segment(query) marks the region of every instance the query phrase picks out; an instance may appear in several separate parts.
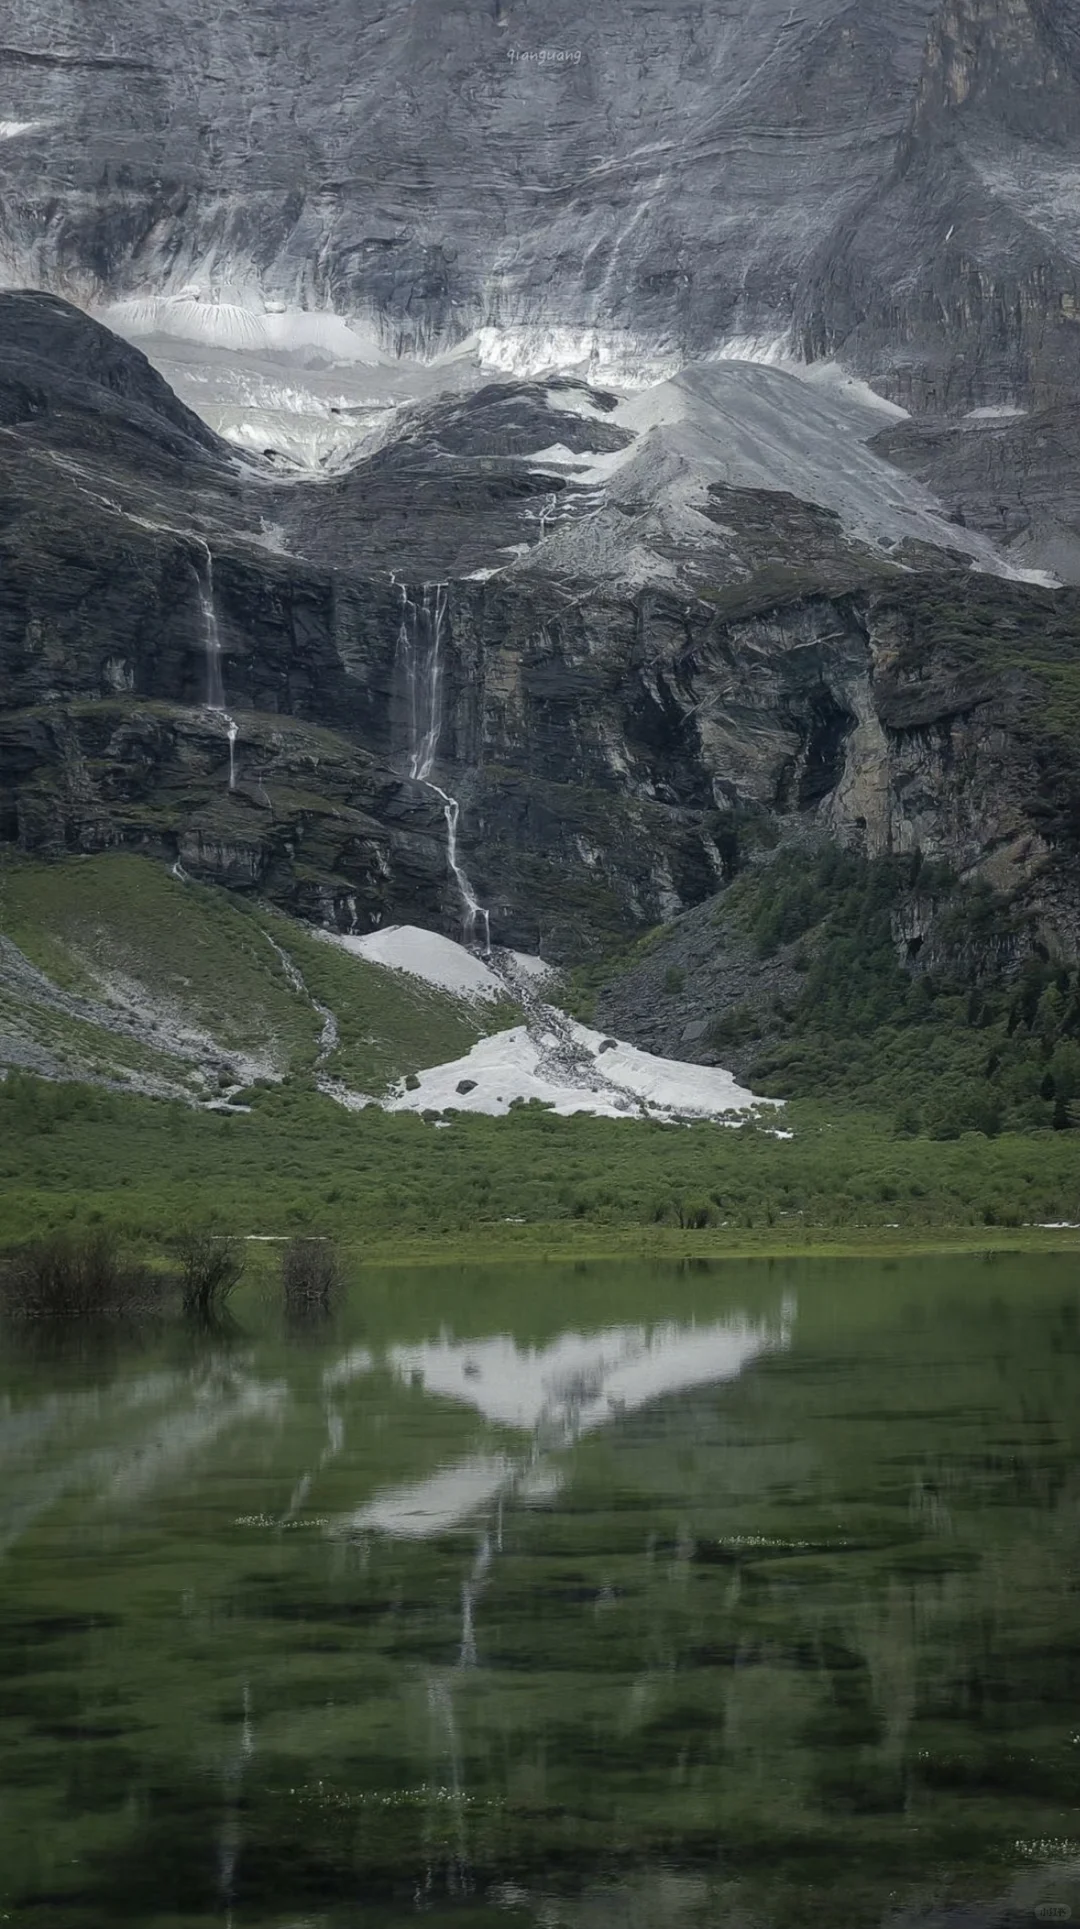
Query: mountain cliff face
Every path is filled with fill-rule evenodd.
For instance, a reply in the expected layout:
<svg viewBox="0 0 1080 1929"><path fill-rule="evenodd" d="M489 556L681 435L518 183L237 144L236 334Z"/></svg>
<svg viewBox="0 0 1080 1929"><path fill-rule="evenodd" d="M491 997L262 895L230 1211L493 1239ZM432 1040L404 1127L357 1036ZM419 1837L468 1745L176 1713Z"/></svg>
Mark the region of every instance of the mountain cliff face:
<svg viewBox="0 0 1080 1929"><path fill-rule="evenodd" d="M700 0L604 0L588 9L553 0L392 0L374 10L335 0L272 0L204 9L102 0L90 12L68 0L10 0L0 47L0 247L10 285L36 285L116 307L119 324L274 350L302 341L331 354L364 341L423 355L481 333L496 364L510 371L597 353L615 364L683 363L730 342L783 336L808 359L835 354L906 406L954 414L990 404L1046 405L1072 390L1077 363L1080 281L1075 235L1080 18L1073 0L783 0L704 6Z"/></svg>
<svg viewBox="0 0 1080 1929"><path fill-rule="evenodd" d="M0 598L0 831L9 842L42 855L119 846L157 854L189 875L263 893L319 922L361 930L406 917L461 931L462 888L448 857L447 798L457 800L457 856L500 941L568 960L588 955L705 899L778 838L827 834L870 856L920 851L1023 901L1038 942L1071 956L1078 944L1075 663L1080 595L991 575L976 540L951 532L930 498L873 493L869 454L855 512L828 465L826 440L801 443L810 488L840 507L715 479L697 447L631 428L611 397L578 384L505 384L414 417L399 438L336 483L282 485L268 465L242 461L183 408L140 356L51 296L0 297L3 594ZM407 532L417 576L404 583L391 566ZM561 448L562 471L537 465L537 438Z"/></svg>
<svg viewBox="0 0 1080 1929"><path fill-rule="evenodd" d="M870 858L919 853L1010 898L1029 947L1076 955L1077 591L1080 535L1075 414L1080 278L1073 217L1080 177L1080 5L1071 0L864 0L572 7L567 0L390 0L377 10L323 0L212 9L13 0L0 41L0 262L11 292L0 297L0 832L38 854L126 846L350 930L406 917L457 932L478 903L501 941L583 958L701 903L776 844L828 836ZM313 410L325 471L302 473L288 411ZM227 389L243 454L207 426ZM191 411L158 372L177 367Z"/></svg>

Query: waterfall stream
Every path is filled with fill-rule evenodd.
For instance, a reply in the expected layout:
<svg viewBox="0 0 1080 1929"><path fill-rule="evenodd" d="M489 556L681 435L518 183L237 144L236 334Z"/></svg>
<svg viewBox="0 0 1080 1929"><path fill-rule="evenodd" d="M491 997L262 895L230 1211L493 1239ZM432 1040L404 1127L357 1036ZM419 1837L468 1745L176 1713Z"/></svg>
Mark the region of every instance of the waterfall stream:
<svg viewBox="0 0 1080 1929"><path fill-rule="evenodd" d="M206 688L205 707L224 721L228 740L229 774L228 785L230 792L236 787L236 757L235 748L239 732L238 726L226 708L222 663L222 652L214 589L212 553L207 543L201 542L205 555L205 566L197 572L206 670Z"/></svg>
<svg viewBox="0 0 1080 1929"><path fill-rule="evenodd" d="M458 855L460 802L432 779L441 734L445 629L448 604L448 585L442 582L423 586L419 601L412 600L405 584L399 584L401 618L398 635L398 655L404 670L408 695L410 734L409 776L426 786L442 803L446 829L447 862L461 901L464 944L475 946L479 927L483 929L482 950L491 951L490 915L478 899Z"/></svg>

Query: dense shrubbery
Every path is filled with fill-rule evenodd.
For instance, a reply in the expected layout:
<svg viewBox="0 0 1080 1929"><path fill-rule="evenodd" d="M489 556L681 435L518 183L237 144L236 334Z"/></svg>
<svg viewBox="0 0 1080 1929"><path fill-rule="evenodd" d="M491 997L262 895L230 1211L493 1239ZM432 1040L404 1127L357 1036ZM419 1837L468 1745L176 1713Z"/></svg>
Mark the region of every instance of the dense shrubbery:
<svg viewBox="0 0 1080 1929"><path fill-rule="evenodd" d="M943 1143L905 1134L921 1128L928 1094L907 1058L900 1060L915 1117L904 1120L894 1096L884 1114L834 1101L793 1103L783 1120L795 1137L779 1141L766 1121L736 1129L557 1116L527 1105L502 1120L458 1114L444 1131L414 1116L345 1112L314 1091L277 1089L249 1116L207 1115L183 1106L85 1091L64 1120L50 1119L48 1094L35 1110L43 1129L9 1132L8 1089L0 1083L0 1239L21 1239L41 1230L102 1223L154 1249L196 1209L231 1233L310 1238L317 1231L370 1252L417 1237L439 1244L472 1243L481 1231L542 1249L549 1233L589 1247L603 1228L708 1232L890 1226L913 1230L1080 1219L1080 1137L1066 1131L987 1138L968 1128ZM823 1044L833 1071L842 1053L835 1037ZM887 1096L903 1083L895 1068L882 1078Z"/></svg>
<svg viewBox="0 0 1080 1929"><path fill-rule="evenodd" d="M712 1031L717 1046L769 1034L750 1075L760 1090L785 1096L833 1094L892 1111L899 1134L954 1138L966 1131L1065 1129L1080 1122L1080 980L1077 973L1036 954L1011 971L1012 941L1020 934L1007 905L984 886L959 886L946 868L912 857L871 862L831 846L813 857L791 853L740 885L731 908L765 957L803 939L797 961L804 973L800 992L788 1009L762 1016L741 1008L721 1015ZM933 963L924 967L915 938L910 968L901 963L903 908L933 909Z"/></svg>

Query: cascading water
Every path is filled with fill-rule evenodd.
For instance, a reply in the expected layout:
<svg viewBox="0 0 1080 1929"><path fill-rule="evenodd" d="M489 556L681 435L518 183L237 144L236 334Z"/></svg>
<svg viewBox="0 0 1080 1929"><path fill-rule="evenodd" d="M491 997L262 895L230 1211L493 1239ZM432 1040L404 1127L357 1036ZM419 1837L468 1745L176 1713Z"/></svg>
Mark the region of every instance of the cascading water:
<svg viewBox="0 0 1080 1929"><path fill-rule="evenodd" d="M236 775L235 748L239 732L238 725L226 710L222 663L222 653L214 590L212 553L208 544L203 543L205 566L198 574L199 594L206 668L206 689L205 708L222 717L226 726L229 760L229 791L235 789Z"/></svg>
<svg viewBox="0 0 1080 1929"><path fill-rule="evenodd" d="M447 861L463 906L463 935L466 945L476 944L478 927L483 929L482 949L487 953L491 947L489 912L480 903L458 856L460 802L431 779L442 727L443 652L448 601L448 585L437 583L424 586L419 602L412 601L405 584L397 584L401 598L401 619L398 636L398 652L405 674L409 705L410 739L409 776L426 787L441 800L447 829Z"/></svg>

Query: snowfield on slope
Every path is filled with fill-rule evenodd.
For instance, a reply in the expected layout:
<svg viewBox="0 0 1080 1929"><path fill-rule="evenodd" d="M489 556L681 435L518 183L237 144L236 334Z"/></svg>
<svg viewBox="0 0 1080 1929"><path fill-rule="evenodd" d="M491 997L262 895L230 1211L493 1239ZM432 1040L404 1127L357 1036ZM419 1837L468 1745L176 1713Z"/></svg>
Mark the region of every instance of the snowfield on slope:
<svg viewBox="0 0 1080 1929"><path fill-rule="evenodd" d="M497 948L487 960L441 934L410 926L395 926L363 937L321 934L356 957L414 977L470 1001L506 999L523 1007L527 1022L480 1039L464 1056L403 1078L378 1099L348 1090L332 1079L324 1082L326 1092L353 1110L375 1102L388 1111L439 1112L454 1110L504 1117L513 1104L539 1101L562 1115L583 1112L606 1117L649 1117L669 1120L714 1119L736 1122L764 1103L724 1070L659 1058L578 1023L543 998L542 987L552 970L540 958Z"/></svg>
<svg viewBox="0 0 1080 1929"><path fill-rule="evenodd" d="M441 990L472 999L482 998L495 1000L506 996L506 987L482 959L447 937L418 927L400 925L362 936L321 933L324 938L355 956L383 967L407 973Z"/></svg>
<svg viewBox="0 0 1080 1929"><path fill-rule="evenodd" d="M656 1057L571 1021L564 1021L580 1054L566 1069L552 1058L560 1041L558 1035L523 1025L481 1040L462 1059L418 1073L415 1090L401 1082L383 1103L391 1111L459 1110L503 1117L514 1102L540 1101L563 1115L581 1112L610 1117L720 1118L728 1114L743 1115L762 1103L725 1071Z"/></svg>
<svg viewBox="0 0 1080 1929"><path fill-rule="evenodd" d="M416 927L399 924L365 936L348 936L335 933L319 934L353 955L382 966L410 974L439 989L464 997L496 1000L513 995L506 982L480 957L444 935ZM510 961L514 976L539 984L552 970L540 959L527 954L510 952L502 954Z"/></svg>

